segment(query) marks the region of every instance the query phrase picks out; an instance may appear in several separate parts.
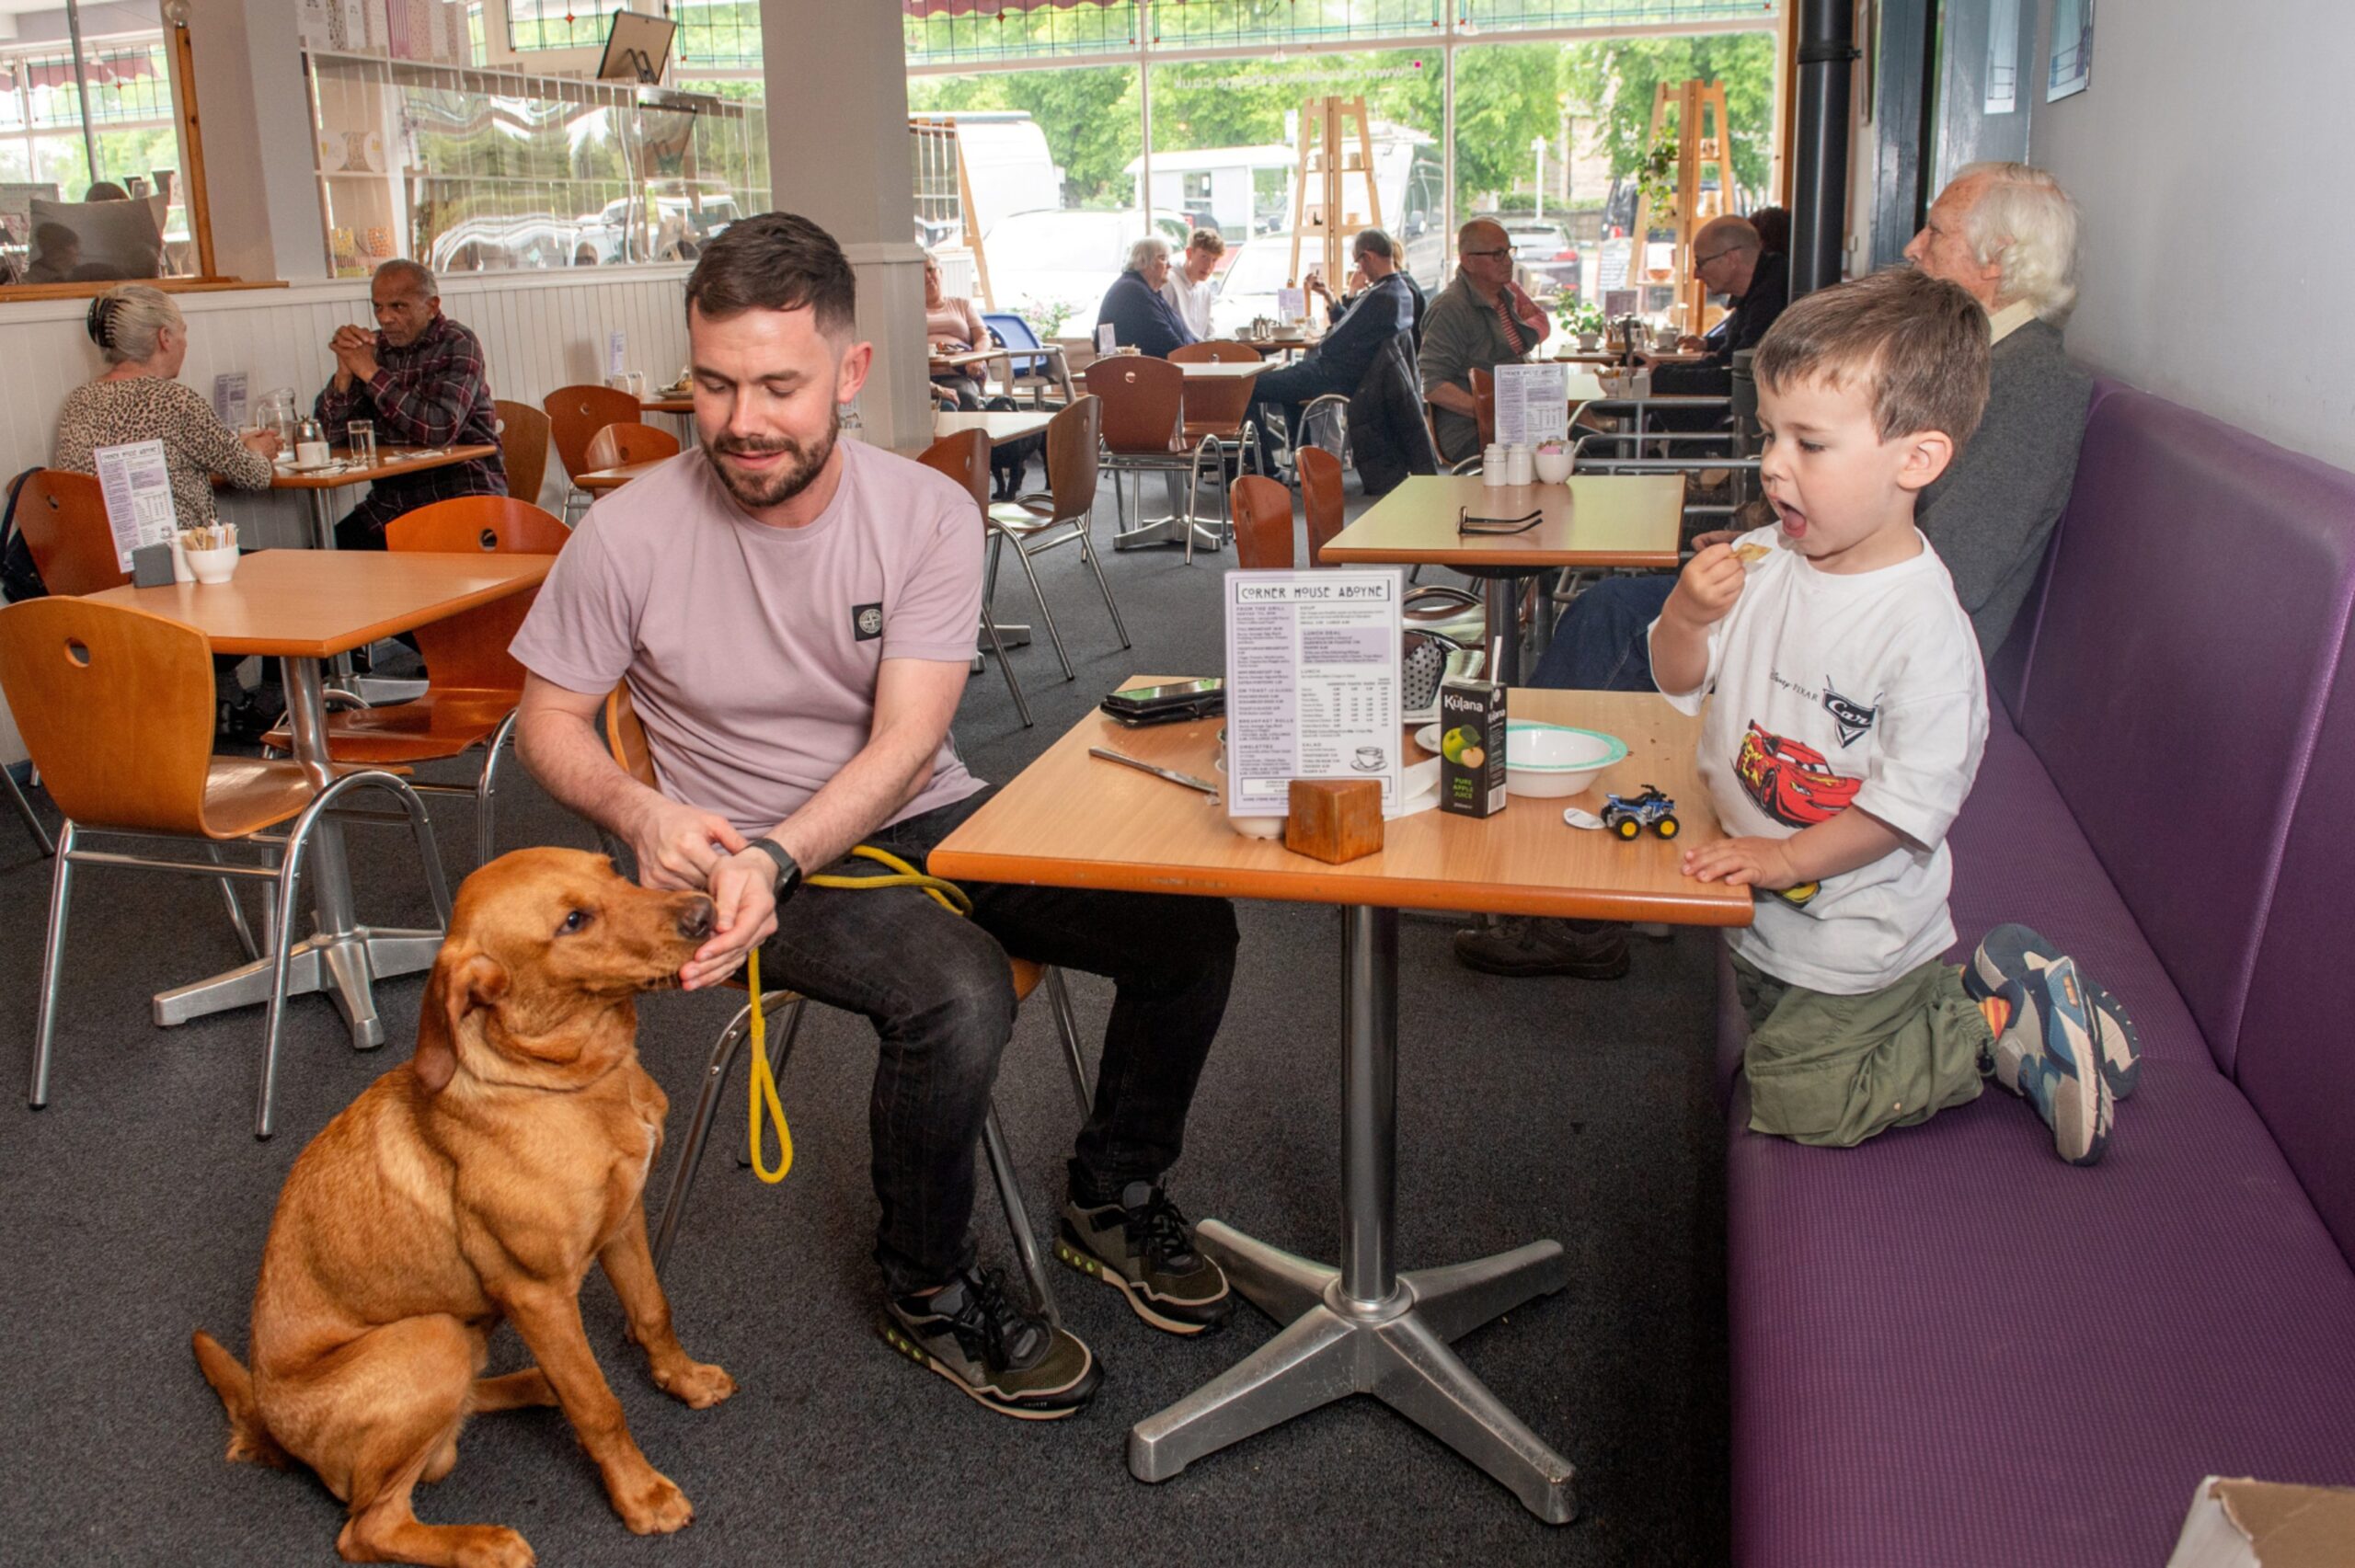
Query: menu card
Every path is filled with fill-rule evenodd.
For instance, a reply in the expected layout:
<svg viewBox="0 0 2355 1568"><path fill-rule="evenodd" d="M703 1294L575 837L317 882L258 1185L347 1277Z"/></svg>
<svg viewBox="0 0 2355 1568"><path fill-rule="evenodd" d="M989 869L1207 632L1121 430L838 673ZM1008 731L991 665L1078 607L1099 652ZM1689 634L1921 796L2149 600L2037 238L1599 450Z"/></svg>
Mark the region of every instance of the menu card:
<svg viewBox="0 0 2355 1568"><path fill-rule="evenodd" d="M1385 811L1401 803L1401 572L1395 568L1283 571L1233 570L1225 574L1227 806L1233 816L1281 816L1289 811L1289 785L1294 778L1371 778L1380 782Z"/></svg>
<svg viewBox="0 0 2355 1568"><path fill-rule="evenodd" d="M1506 445L1534 445L1543 441L1567 441L1568 434L1568 367L1564 364L1501 364L1494 367L1496 441Z"/></svg>
<svg viewBox="0 0 2355 1568"><path fill-rule="evenodd" d="M131 571L132 550L147 545L170 543L177 528L165 447L160 439L146 441L95 448L93 453L121 571Z"/></svg>

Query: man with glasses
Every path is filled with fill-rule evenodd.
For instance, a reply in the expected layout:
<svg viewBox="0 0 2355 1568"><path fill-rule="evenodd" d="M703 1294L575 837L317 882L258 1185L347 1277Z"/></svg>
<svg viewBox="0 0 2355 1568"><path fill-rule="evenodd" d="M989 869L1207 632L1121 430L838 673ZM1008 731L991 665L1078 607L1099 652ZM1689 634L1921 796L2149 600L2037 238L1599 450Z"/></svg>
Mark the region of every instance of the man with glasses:
<svg viewBox="0 0 2355 1568"><path fill-rule="evenodd" d="M1475 219L1459 230L1457 277L1430 303L1418 361L1425 397L1436 410L1436 436L1442 454L1450 464L1478 454L1476 405L1470 390L1470 371L1526 361L1552 329L1546 312L1513 281L1512 248L1504 228L1491 219Z"/></svg>
<svg viewBox="0 0 2355 1568"><path fill-rule="evenodd" d="M1730 307L1704 362L1687 366L1661 366L1653 372L1652 390L1657 395L1730 395L1732 355L1755 347L1788 303L1789 267L1786 256L1765 248L1758 231L1744 218L1728 215L1708 221L1695 234L1692 247L1693 273L1711 296L1726 296ZM1705 339L1687 338L1683 347L1703 348Z"/></svg>

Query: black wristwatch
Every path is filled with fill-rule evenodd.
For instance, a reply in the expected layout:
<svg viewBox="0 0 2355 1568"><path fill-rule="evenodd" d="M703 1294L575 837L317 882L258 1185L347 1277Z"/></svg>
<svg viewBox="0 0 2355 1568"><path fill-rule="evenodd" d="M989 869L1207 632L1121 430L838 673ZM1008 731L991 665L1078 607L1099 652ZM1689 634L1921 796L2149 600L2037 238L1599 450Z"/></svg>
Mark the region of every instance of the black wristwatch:
<svg viewBox="0 0 2355 1568"><path fill-rule="evenodd" d="M775 902L779 905L788 900L799 886L803 877L802 870L789 852L774 839L764 836L752 840L751 846L771 859L778 868L775 887Z"/></svg>

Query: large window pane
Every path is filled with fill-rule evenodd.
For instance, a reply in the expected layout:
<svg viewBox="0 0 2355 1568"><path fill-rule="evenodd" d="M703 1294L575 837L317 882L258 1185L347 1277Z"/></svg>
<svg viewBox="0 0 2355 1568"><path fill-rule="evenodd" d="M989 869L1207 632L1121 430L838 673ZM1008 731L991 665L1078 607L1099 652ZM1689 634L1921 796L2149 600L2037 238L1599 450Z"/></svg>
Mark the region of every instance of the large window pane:
<svg viewBox="0 0 2355 1568"><path fill-rule="evenodd" d="M0 192L0 274L11 275L28 260L31 198L81 201L95 184L104 182L133 194L168 192L161 267L168 274L193 274L197 267L178 177L182 160L178 127L171 95L168 61L160 27L138 32L85 35L79 78L72 49L66 42L63 9L17 11L15 30L25 43L0 43L0 180L16 189ZM83 80L87 83L89 137L84 135ZM86 11L84 26L93 28L97 12Z"/></svg>

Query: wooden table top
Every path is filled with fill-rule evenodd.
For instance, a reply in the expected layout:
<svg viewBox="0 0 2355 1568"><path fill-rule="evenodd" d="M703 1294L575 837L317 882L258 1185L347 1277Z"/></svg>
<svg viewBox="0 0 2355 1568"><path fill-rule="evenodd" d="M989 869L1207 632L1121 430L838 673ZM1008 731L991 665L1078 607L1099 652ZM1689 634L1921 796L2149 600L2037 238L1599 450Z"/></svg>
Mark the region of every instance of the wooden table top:
<svg viewBox="0 0 2355 1568"><path fill-rule="evenodd" d="M1197 894L1277 900L1731 926L1750 923L1752 899L1748 890L1694 882L1678 869L1683 845L1721 837L1693 762L1699 721L1679 714L1658 695L1519 689L1509 693L1512 716L1591 727L1620 737L1631 751L1587 795L1552 800L1515 796L1501 814L1480 820L1432 810L1386 823L1382 852L1342 865L1328 865L1231 830L1222 802L1086 754L1096 745L1204 778L1213 778L1218 718L1129 730L1098 713L1085 717L931 853L928 869L949 879ZM1674 798L1683 832L1671 841L1647 835L1631 841L1563 822L1566 804L1599 809L1603 793L1631 795L1651 783ZM1136 677L1132 685L1182 678Z"/></svg>
<svg viewBox="0 0 2355 1568"><path fill-rule="evenodd" d="M676 415L692 415L694 408L692 395L649 395L640 399L642 408L649 412Z"/></svg>
<svg viewBox="0 0 2355 1568"><path fill-rule="evenodd" d="M270 549L245 555L230 583L213 585L185 583L145 589L121 586L87 597L147 611L198 627L219 653L323 659L534 587L545 578L556 556L501 553L440 554Z"/></svg>
<svg viewBox="0 0 2355 1568"><path fill-rule="evenodd" d="M571 482L580 489L596 492L618 488L653 470L670 459L664 458L584 472Z"/></svg>
<svg viewBox="0 0 2355 1568"><path fill-rule="evenodd" d="M1008 349L993 347L948 353L929 352L928 357L929 365L935 369L962 368L997 359L1004 358L1016 351ZM1019 350L1026 353L1033 350Z"/></svg>
<svg viewBox="0 0 2355 1568"><path fill-rule="evenodd" d="M377 464L369 468L350 467L313 474L293 473L273 465L271 489L330 489L378 481L496 455L500 449L490 444L465 444L430 450L404 447L379 445ZM335 461L350 464L350 454L347 447L335 451Z"/></svg>
<svg viewBox="0 0 2355 1568"><path fill-rule="evenodd" d="M935 411L934 440L977 429L984 431L994 447L1044 432L1052 418L1052 410L1018 410L1013 411L967 412Z"/></svg>
<svg viewBox="0 0 2355 1568"><path fill-rule="evenodd" d="M1533 571L1550 567L1676 567L1684 478L1676 475L1619 476L1574 475L1567 484L1489 487L1476 475L1411 475L1323 547L1320 555L1327 563L1507 567ZM1516 518L1536 509L1545 515L1537 525L1519 534L1463 534L1457 532L1459 507L1476 517Z"/></svg>
<svg viewBox="0 0 2355 1568"><path fill-rule="evenodd" d="M1178 367L1186 378L1204 380L1247 379L1262 374L1266 367L1261 363L1236 361L1189 361L1178 363Z"/></svg>

